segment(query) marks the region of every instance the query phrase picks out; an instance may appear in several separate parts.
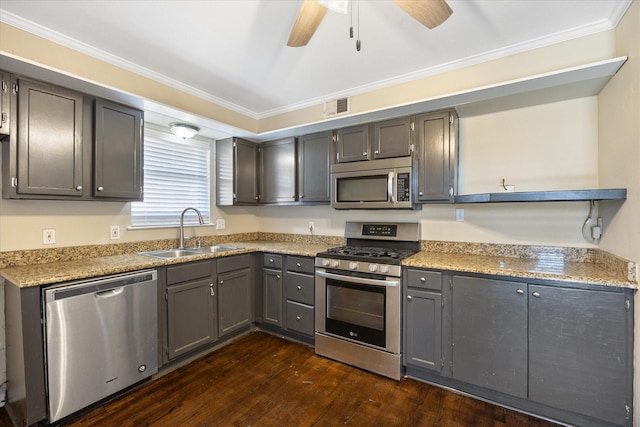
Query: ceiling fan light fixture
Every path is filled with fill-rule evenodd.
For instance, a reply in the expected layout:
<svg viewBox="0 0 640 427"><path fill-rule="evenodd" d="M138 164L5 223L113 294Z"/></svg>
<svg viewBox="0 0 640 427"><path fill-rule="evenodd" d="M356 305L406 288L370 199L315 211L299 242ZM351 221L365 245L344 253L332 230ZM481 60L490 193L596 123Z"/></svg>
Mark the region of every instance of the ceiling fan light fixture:
<svg viewBox="0 0 640 427"><path fill-rule="evenodd" d="M169 124L169 127L172 133L177 136L184 139L188 139L194 137L201 129L196 126L184 123L174 122Z"/></svg>
<svg viewBox="0 0 640 427"><path fill-rule="evenodd" d="M319 0L319 3L324 6L328 9L332 11L338 12L343 14L347 14L348 5L349 1L347 0Z"/></svg>

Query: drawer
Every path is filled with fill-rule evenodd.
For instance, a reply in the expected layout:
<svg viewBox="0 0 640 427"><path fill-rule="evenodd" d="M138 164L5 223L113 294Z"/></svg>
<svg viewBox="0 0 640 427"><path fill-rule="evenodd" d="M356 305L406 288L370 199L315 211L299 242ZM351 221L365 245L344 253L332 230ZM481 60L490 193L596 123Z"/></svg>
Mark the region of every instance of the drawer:
<svg viewBox="0 0 640 427"><path fill-rule="evenodd" d="M167 267L167 285L170 285L189 281L202 278L211 277L213 272L213 266L210 260L199 261L176 265Z"/></svg>
<svg viewBox="0 0 640 427"><path fill-rule="evenodd" d="M302 257L288 256L286 262L286 269L290 271L314 274L314 263L315 259L308 257Z"/></svg>
<svg viewBox="0 0 640 427"><path fill-rule="evenodd" d="M263 257L263 266L265 267L282 269L282 255L264 254Z"/></svg>
<svg viewBox="0 0 640 427"><path fill-rule="evenodd" d="M286 271L285 292L286 299L310 305L314 305L314 276Z"/></svg>
<svg viewBox="0 0 640 427"><path fill-rule="evenodd" d="M228 271L232 271L251 267L251 254L247 254L245 255L240 255L224 257L217 258L217 274L223 273Z"/></svg>
<svg viewBox="0 0 640 427"><path fill-rule="evenodd" d="M406 285L410 287L429 289L442 291L442 273L438 272L418 269L407 269L407 281Z"/></svg>
<svg viewBox="0 0 640 427"><path fill-rule="evenodd" d="M287 301L286 310L286 328L309 336L314 336L314 308L310 306L305 305L290 301Z"/></svg>

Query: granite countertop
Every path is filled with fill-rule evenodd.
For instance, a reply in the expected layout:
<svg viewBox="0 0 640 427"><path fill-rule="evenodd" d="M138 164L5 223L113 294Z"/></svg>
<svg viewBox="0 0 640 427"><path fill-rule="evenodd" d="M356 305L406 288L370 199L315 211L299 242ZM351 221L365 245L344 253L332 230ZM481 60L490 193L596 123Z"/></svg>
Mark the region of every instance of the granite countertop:
<svg viewBox="0 0 640 427"><path fill-rule="evenodd" d="M550 280L569 283L577 283L638 289L638 283L627 280L619 275L612 273L602 266L596 263L567 261L557 257L539 258L534 259L477 255L454 254L424 251L404 260L402 264L404 266L453 271L525 278Z"/></svg>
<svg viewBox="0 0 640 427"><path fill-rule="evenodd" d="M239 247L241 249L216 253L191 256L178 259L167 259L155 258L137 254L116 255L31 265L0 269L0 275L10 282L19 287L28 287L46 285L101 276L155 268L168 265L246 253L261 252L266 252L314 257L316 253L324 251L335 245L325 244L310 244L287 242L251 241L253 242L234 242L224 243L226 245Z"/></svg>
<svg viewBox="0 0 640 427"><path fill-rule="evenodd" d="M337 245L330 243L313 243L269 241L241 241L237 242L225 242L225 245L235 246L240 249L216 253L199 255L176 259L163 259L134 254L91 257L82 259L12 267L0 269L0 275L10 282L20 287L26 287L46 285L101 276L155 268L168 265L246 253L262 252L313 257L318 253ZM566 261L561 257L555 256L532 258L521 258L505 256L471 255L429 251L424 250L401 262L405 266L512 277L551 280L556 282L577 283L638 289L638 283L615 274L600 264L589 262Z"/></svg>

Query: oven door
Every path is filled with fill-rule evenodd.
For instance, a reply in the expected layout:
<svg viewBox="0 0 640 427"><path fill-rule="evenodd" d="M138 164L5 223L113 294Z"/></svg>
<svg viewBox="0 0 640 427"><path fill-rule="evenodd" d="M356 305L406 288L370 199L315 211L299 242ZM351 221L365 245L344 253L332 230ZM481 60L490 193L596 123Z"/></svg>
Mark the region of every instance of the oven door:
<svg viewBox="0 0 640 427"><path fill-rule="evenodd" d="M328 272L323 269L316 269L316 326L317 332L356 342L398 354L400 353L400 279L381 276L373 276L361 277L353 275Z"/></svg>

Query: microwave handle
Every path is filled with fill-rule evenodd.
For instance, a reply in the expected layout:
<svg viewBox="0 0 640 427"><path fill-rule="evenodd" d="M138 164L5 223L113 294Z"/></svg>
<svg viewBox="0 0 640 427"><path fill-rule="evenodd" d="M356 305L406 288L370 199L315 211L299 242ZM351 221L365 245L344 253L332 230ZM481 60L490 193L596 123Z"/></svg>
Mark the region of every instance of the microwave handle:
<svg viewBox="0 0 640 427"><path fill-rule="evenodd" d="M396 172L392 171L388 173L388 199L391 203L395 203L394 190L394 181L395 173Z"/></svg>

